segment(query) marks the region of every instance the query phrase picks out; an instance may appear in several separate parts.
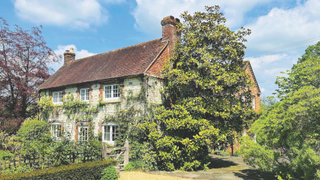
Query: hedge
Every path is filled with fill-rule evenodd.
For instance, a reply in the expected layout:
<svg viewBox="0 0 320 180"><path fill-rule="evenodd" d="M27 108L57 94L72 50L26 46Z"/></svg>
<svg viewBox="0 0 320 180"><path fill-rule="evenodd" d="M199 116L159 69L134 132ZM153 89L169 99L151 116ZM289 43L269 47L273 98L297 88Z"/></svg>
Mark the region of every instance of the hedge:
<svg viewBox="0 0 320 180"><path fill-rule="evenodd" d="M97 161L70 165L62 166L34 171L26 173L21 173L5 175L0 176L0 180L32 180L49 179L47 180L59 179L63 180L67 179L74 180L88 180L93 179L91 180L99 179L103 176L101 174L103 170L103 169L111 165L116 165L118 161L114 160L103 160L101 161Z"/></svg>

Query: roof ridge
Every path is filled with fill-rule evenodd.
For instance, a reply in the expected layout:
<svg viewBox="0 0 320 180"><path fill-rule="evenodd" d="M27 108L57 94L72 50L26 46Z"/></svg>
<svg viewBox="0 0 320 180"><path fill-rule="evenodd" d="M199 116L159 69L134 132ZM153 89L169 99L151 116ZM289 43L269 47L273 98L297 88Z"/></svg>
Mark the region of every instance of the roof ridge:
<svg viewBox="0 0 320 180"><path fill-rule="evenodd" d="M112 52L116 52L122 50L135 47L137 46L141 46L141 45L149 43L153 41L160 40L162 39L160 38L158 39L150 40L148 41L133 45L117 49L102 53L93 55L91 56L83 57L85 58L76 59L72 61L71 61L67 64L65 65L71 64L75 62L77 62L81 60L86 60L84 59L90 58L96 56L107 54Z"/></svg>

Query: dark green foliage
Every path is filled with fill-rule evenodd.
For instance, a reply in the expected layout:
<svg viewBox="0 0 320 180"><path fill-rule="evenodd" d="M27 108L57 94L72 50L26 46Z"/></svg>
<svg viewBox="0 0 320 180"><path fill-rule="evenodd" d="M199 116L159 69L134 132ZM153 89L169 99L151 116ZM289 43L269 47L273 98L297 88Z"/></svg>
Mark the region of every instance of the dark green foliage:
<svg viewBox="0 0 320 180"><path fill-rule="evenodd" d="M197 12L191 15L186 12L181 15L183 24L178 26L182 36L181 41L177 43L173 57L168 60L164 68L163 74L165 78L164 97L164 106L155 109L154 118L149 119L139 126L145 134L146 140L149 144L156 166L162 170L175 170L177 169L191 171L201 169L206 169L210 159L208 152L208 145L214 146L231 139L232 141L234 131L241 132L244 126L249 126L255 113L250 105L252 97L248 87L252 85L245 71L243 59L246 46L242 43L246 41L245 36L250 34L250 30L242 28L237 32L231 31L225 24L226 20L220 11L219 6L214 6L210 7L206 7L206 12ZM246 97L247 101L242 101L242 96Z"/></svg>
<svg viewBox="0 0 320 180"><path fill-rule="evenodd" d="M75 180L94 180L99 179L102 177L101 173L103 169L109 166L115 165L118 163L114 160L105 160L101 161L97 161L85 163L68 165L66 166L62 166L54 168L50 168L42 170L33 171L26 173L22 173L12 174L0 176L0 180L19 180L17 179L24 180L38 180L47 179L52 180L56 179Z"/></svg>
<svg viewBox="0 0 320 180"><path fill-rule="evenodd" d="M103 172L101 174L103 175L101 179L102 180L117 180L119 177L116 170L114 166L108 166L107 168L103 169Z"/></svg>
<svg viewBox="0 0 320 180"><path fill-rule="evenodd" d="M20 166L18 167L13 167L10 169L6 170L4 174L6 175L7 174L12 174L21 173L33 171L35 170L34 168L27 166Z"/></svg>

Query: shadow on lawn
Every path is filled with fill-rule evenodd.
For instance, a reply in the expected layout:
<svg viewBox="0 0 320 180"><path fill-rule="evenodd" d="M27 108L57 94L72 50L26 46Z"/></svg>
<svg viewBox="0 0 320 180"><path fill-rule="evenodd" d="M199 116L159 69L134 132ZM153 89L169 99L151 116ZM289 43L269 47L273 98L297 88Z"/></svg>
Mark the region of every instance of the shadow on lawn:
<svg viewBox="0 0 320 180"><path fill-rule="evenodd" d="M228 160L224 160L220 158L214 158L212 157L210 161L211 162L208 167L209 167L209 169L215 168L213 169L220 168L224 168L238 165L238 164Z"/></svg>
<svg viewBox="0 0 320 180"><path fill-rule="evenodd" d="M243 169L245 170L240 170L241 173L237 172L233 172L235 176L237 176L245 180L261 180L259 179L268 180L274 180L276 179L273 173L271 173L263 172L258 169Z"/></svg>

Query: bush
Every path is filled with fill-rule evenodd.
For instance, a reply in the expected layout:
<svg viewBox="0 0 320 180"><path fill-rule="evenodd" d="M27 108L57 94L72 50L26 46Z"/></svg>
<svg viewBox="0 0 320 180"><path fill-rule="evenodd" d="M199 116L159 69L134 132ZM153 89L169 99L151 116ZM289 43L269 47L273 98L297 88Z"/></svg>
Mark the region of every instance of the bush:
<svg viewBox="0 0 320 180"><path fill-rule="evenodd" d="M130 171L135 170L135 165L133 161L130 162L125 166L124 171Z"/></svg>
<svg viewBox="0 0 320 180"><path fill-rule="evenodd" d="M231 155L227 152L219 150L218 150L213 153L219 155L224 156L229 156Z"/></svg>
<svg viewBox="0 0 320 180"><path fill-rule="evenodd" d="M14 154L16 152L20 149L21 144L16 136L14 135L9 136L8 134L4 132L0 132L0 149L7 151L9 151Z"/></svg>
<svg viewBox="0 0 320 180"><path fill-rule="evenodd" d="M35 169L31 167L27 166L21 166L17 167L12 167L12 169L10 169L6 170L4 174L6 175L7 174L13 174L27 172L34 171Z"/></svg>
<svg viewBox="0 0 320 180"><path fill-rule="evenodd" d="M51 180L56 179L81 180L95 179L99 179L102 177L101 173L103 169L109 166L116 165L118 161L112 160L103 160L101 161L97 161L85 163L75 164L51 168L23 173L12 174L4 175L0 176L0 180L5 180L3 179L12 180L38 180L47 179Z"/></svg>
<svg viewBox="0 0 320 180"><path fill-rule="evenodd" d="M114 166L110 166L106 168L105 168L101 174L103 175L101 179L102 180L117 180L119 177L116 170Z"/></svg>
<svg viewBox="0 0 320 180"><path fill-rule="evenodd" d="M153 170L141 159L137 159L132 161L131 161L125 166L124 171L140 170Z"/></svg>
<svg viewBox="0 0 320 180"><path fill-rule="evenodd" d="M7 151L4 151L0 150L0 158L1 160L3 156L4 157L13 156L13 154Z"/></svg>
<svg viewBox="0 0 320 180"><path fill-rule="evenodd" d="M37 120L28 120L23 123L23 124L17 133L17 137L18 137L20 142L22 142L21 151L21 155L23 155L38 156L40 152L41 153L45 153L44 152L52 141L51 136L49 132L48 124L46 122Z"/></svg>
<svg viewBox="0 0 320 180"><path fill-rule="evenodd" d="M234 155L240 157L241 155L241 154L240 150L239 150L235 152Z"/></svg>

